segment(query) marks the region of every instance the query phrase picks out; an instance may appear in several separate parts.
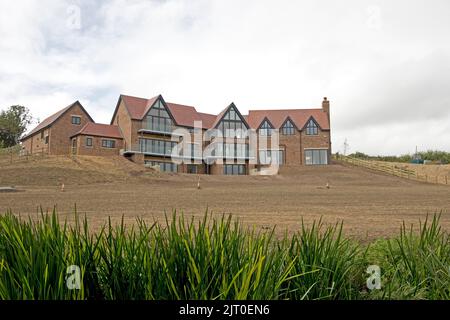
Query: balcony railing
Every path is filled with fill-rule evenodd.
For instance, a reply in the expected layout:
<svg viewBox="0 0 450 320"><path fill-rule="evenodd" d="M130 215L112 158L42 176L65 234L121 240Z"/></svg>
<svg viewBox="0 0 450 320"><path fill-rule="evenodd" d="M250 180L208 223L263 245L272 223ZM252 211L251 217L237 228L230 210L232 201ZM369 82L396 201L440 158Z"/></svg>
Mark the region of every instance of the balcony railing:
<svg viewBox="0 0 450 320"><path fill-rule="evenodd" d="M199 149L192 150L192 149L187 152L180 151L178 155L174 155L173 157L179 159L209 160L220 159L248 160L255 159L255 156L250 155L249 149L244 152L228 152L220 148L218 148L212 152L212 154L205 156L203 154L203 150ZM135 154L135 153L158 157L172 157L172 148L167 148L160 146L135 144L130 146L123 150L123 154Z"/></svg>
<svg viewBox="0 0 450 320"><path fill-rule="evenodd" d="M177 127L169 123L163 123L148 121L144 120L143 122L142 120L142 128L138 131L141 132L146 132L160 134L168 135L172 135L174 130L178 128Z"/></svg>

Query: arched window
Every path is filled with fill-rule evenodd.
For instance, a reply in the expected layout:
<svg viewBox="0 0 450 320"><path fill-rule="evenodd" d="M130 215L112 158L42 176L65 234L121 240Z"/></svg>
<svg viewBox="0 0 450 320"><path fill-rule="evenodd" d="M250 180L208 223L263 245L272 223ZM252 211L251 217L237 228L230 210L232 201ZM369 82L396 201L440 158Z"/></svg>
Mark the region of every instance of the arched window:
<svg viewBox="0 0 450 320"><path fill-rule="evenodd" d="M282 134L285 135L293 135L295 134L295 130L294 126L290 120L287 120L283 126L282 129Z"/></svg>
<svg viewBox="0 0 450 320"><path fill-rule="evenodd" d="M270 124L266 119L261 125L259 129L259 134L262 136L271 136L273 127Z"/></svg>
<svg viewBox="0 0 450 320"><path fill-rule="evenodd" d="M306 130L306 134L309 135L318 135L318 127L316 123L313 119L310 119L307 125Z"/></svg>

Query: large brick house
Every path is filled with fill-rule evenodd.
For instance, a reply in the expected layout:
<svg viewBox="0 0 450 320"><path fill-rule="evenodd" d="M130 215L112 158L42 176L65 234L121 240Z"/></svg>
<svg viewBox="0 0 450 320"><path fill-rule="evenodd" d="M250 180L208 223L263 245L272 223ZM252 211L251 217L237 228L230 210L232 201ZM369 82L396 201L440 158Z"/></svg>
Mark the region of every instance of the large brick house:
<svg viewBox="0 0 450 320"><path fill-rule="evenodd" d="M71 147L70 140L72 136L88 123L94 123L94 121L78 100L76 102L66 107L42 121L31 131L21 139L22 147L24 150L30 154L35 154L42 153L54 155L63 155L71 153Z"/></svg>
<svg viewBox="0 0 450 320"><path fill-rule="evenodd" d="M66 146L57 148L71 154L104 156L121 155L137 163L158 168L162 171L189 173L224 174L242 175L267 168L270 164L283 165L324 165L329 163L331 155L330 106L328 99L324 98L321 108L311 109L298 109L250 110L248 115L242 115L233 102L217 115L198 112L195 107L166 102L161 95L149 99L120 95L110 125L97 124L91 119L78 102L73 105L78 106L80 111L84 111L84 123L80 124L77 129L67 125L64 135L59 138ZM46 128L56 127L61 119L75 113L63 110L47 119L45 125L41 124L22 140L24 148L32 153L37 142L33 142L32 138L38 136ZM50 138L47 142L51 154L53 149L52 141L57 138Z"/></svg>

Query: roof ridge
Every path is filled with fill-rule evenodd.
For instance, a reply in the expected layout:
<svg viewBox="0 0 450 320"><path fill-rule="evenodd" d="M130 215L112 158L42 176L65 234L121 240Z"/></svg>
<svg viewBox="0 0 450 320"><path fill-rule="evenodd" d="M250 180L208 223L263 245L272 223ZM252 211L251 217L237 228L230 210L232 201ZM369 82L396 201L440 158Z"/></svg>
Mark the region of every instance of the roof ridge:
<svg viewBox="0 0 450 320"><path fill-rule="evenodd" d="M125 97L140 99L145 100L149 100L153 98L146 98L135 96L123 94L120 94L120 96Z"/></svg>
<svg viewBox="0 0 450 320"><path fill-rule="evenodd" d="M285 109L250 109L248 110L249 112L262 111L262 112L267 111L305 111L318 110L322 110L322 108L318 107L320 108L303 108Z"/></svg>

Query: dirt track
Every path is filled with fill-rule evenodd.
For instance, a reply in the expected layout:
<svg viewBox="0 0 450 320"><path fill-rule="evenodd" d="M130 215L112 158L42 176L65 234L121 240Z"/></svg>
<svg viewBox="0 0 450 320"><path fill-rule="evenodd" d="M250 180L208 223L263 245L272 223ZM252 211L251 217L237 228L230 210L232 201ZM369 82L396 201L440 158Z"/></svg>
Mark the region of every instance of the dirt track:
<svg viewBox="0 0 450 320"><path fill-rule="evenodd" d="M442 212L441 225L450 232L450 186L441 186L416 182L371 172L366 170L337 164L325 167L283 168L281 175L268 177L243 176L239 177L201 176L201 189L197 191L197 176L183 175L148 174L131 166L125 174L116 169L104 172L90 183L89 177L96 177L97 167L91 164L90 171L86 169L84 162L68 173L67 168L50 163L47 175L31 167L22 169L20 174L14 178L9 175L16 169L12 166L0 168L0 184L16 182L15 186L26 191L12 194L0 194L0 213L12 208L13 213L34 214L40 205L46 210L52 208L56 203L60 216L71 218L75 202L80 213L86 213L89 219L97 226L106 221L109 215L117 222L124 215L127 222L135 221L136 216L150 220L162 219L165 212L170 213L174 208L188 215L202 216L208 207L214 214L231 213L247 223L263 230L277 225L278 230L294 231L299 228L302 218L307 222L323 217L324 222L331 223L343 220L346 234L364 240L396 234L402 221L415 224L429 213ZM66 181L65 192L60 191L60 180ZM332 185L330 189L325 188L327 181Z"/></svg>

